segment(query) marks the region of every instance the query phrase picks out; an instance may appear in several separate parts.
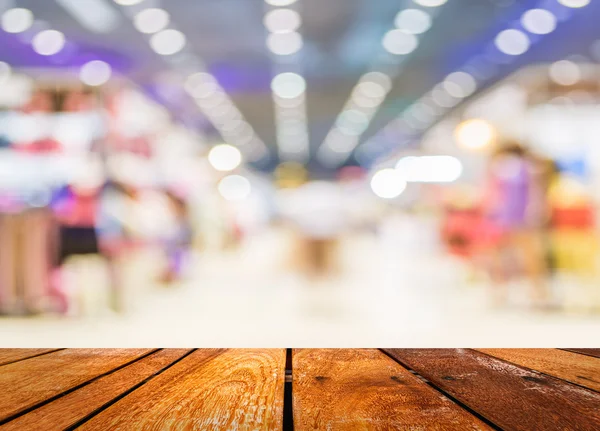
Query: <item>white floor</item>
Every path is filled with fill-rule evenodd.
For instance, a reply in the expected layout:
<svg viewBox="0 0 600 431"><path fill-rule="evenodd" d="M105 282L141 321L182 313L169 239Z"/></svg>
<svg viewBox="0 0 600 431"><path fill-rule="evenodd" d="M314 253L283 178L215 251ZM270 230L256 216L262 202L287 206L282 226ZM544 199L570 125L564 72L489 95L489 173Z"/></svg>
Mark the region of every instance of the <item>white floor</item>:
<svg viewBox="0 0 600 431"><path fill-rule="evenodd" d="M600 340L600 315L532 312L516 306L499 309L491 308L485 287L467 283L464 267L436 249L432 242L418 233L396 237L383 231L384 241L367 234L344 239L343 255L346 268L341 276L329 280L311 281L283 265L288 243L284 235L271 231L247 243L241 250L225 253L208 253L198 256L192 280L180 286L163 287L138 280L135 292L130 292L131 306L127 314L119 315L91 307L86 316L70 317L0 318L0 346L5 347L102 347L209 347L387 347L597 347ZM152 261L144 258L137 263L136 274L152 273Z"/></svg>

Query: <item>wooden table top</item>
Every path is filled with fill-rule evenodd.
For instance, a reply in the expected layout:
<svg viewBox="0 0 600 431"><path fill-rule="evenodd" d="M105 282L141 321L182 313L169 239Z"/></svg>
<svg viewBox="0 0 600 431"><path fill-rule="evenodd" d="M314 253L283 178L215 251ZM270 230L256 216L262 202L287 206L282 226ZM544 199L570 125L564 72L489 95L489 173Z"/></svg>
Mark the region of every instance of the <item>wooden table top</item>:
<svg viewBox="0 0 600 431"><path fill-rule="evenodd" d="M600 431L600 349L227 349L0 349L0 430L244 430L534 430Z"/></svg>

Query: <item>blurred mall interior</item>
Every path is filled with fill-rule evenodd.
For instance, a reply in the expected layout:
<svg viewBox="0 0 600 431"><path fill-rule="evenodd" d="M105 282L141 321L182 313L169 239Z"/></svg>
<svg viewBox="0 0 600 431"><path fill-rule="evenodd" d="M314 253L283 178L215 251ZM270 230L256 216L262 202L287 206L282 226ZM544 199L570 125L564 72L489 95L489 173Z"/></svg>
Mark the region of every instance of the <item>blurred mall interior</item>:
<svg viewBox="0 0 600 431"><path fill-rule="evenodd" d="M581 0L0 0L0 343L4 346L327 346L525 345L594 344L600 332L600 1Z"/></svg>

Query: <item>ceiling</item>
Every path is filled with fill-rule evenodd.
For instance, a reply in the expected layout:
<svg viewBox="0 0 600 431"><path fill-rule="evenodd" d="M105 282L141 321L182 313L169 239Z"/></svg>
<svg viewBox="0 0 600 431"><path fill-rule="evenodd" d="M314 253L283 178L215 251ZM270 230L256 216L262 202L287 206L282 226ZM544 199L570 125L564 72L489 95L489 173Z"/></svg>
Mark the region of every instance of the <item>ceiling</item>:
<svg viewBox="0 0 600 431"><path fill-rule="evenodd" d="M299 0L297 6L302 18L303 48L298 57L307 85L307 107L310 142L313 152L322 142L361 75L368 71L373 59L385 52L380 42L384 34L392 28L396 12L413 4L411 0ZM159 5L170 13L173 21L186 36L193 52L202 58L208 69L215 76L263 141L271 148L276 149L274 110L269 84L273 73L273 58L265 46L266 31L262 22L267 7L263 0L146 0L145 6ZM446 76L477 55L485 53L497 33L514 24L525 10L540 6L555 7L557 0L450 0L440 10L430 31L424 34L417 50L408 56L386 100L363 136L363 140L370 137ZM155 89L173 66L151 50L146 39L135 30L121 8L110 0L104 0L119 16L118 26L108 34L88 31L54 0L4 0L5 3L31 9L36 18L63 32L73 45L71 50L53 59L36 55L26 41L27 36L0 32L0 58L18 66L64 67L81 64L93 58L106 59L117 70L141 85L167 105L174 114L210 134L214 133L195 106L183 96L169 98ZM575 54L590 56L590 48L595 40L600 38L600 2L593 2L587 8L569 10L571 16L562 23L554 33L545 36L526 53L509 64L500 65L481 88L489 85L527 63L551 62Z"/></svg>

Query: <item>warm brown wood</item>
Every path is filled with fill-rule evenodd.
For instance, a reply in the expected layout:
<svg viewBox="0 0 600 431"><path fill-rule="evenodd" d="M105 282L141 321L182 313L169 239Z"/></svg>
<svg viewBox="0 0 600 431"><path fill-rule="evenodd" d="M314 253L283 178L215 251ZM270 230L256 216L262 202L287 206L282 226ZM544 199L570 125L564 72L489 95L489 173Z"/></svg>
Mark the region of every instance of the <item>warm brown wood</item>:
<svg viewBox="0 0 600 431"><path fill-rule="evenodd" d="M539 430L549 431L560 430L597 431L600 427L600 394L553 377L547 376L471 350L459 349L385 349L394 357L424 377L445 392L466 405L504 430L520 430L524 431Z"/></svg>
<svg viewBox="0 0 600 431"><path fill-rule="evenodd" d="M309 349L293 351L293 405L294 427L295 431L314 430L469 430L490 430L487 425L424 383L379 350L373 349Z"/></svg>
<svg viewBox="0 0 600 431"><path fill-rule="evenodd" d="M3 420L51 398L138 358L151 351L150 349L67 349L2 366L0 373L0 420Z"/></svg>
<svg viewBox="0 0 600 431"><path fill-rule="evenodd" d="M4 365L10 363L19 361L47 353L59 350L60 349L34 349L15 348L11 349L0 349L0 365Z"/></svg>
<svg viewBox="0 0 600 431"><path fill-rule="evenodd" d="M566 380L589 388L600 392L600 359L575 353L554 349L475 349L481 352L510 362L528 368Z"/></svg>
<svg viewBox="0 0 600 431"><path fill-rule="evenodd" d="M600 349L590 348L580 348L578 349L563 349L573 352L595 357L600 358Z"/></svg>
<svg viewBox="0 0 600 431"><path fill-rule="evenodd" d="M285 349L270 349L254 350L236 349L227 351L202 349L196 351L178 363L94 417L77 429L102 431L111 430L197 430L201 431L218 430L282 430L285 369Z"/></svg>
<svg viewBox="0 0 600 431"><path fill-rule="evenodd" d="M62 430L75 424L132 388L179 359L189 352L189 349L166 349L152 354L137 361L115 372L100 378L85 386L38 408L9 422L2 427L2 431L13 431L40 429L47 431Z"/></svg>

